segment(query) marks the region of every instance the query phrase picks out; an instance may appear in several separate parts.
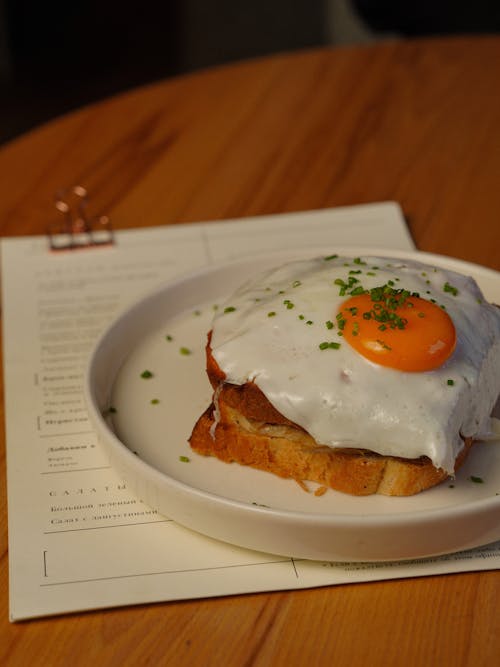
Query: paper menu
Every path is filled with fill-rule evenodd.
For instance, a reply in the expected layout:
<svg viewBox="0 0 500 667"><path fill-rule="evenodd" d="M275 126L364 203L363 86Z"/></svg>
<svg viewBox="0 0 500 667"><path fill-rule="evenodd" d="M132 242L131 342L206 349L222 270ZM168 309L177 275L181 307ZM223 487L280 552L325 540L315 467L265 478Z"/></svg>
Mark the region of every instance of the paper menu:
<svg viewBox="0 0 500 667"><path fill-rule="evenodd" d="M88 421L82 394L82 383L88 354L99 333L129 304L154 287L185 272L223 260L273 250L308 246L330 248L353 244L409 249L414 247L398 206L390 203L231 221L118 232L115 246L51 254L43 237L2 240L4 356L9 514L10 611L12 620L100 607L256 591L293 588L472 569L489 569L500 566L500 547L491 546L463 557L459 555L417 563L376 565L313 563L262 554L223 544L184 529L140 502L108 465Z"/></svg>

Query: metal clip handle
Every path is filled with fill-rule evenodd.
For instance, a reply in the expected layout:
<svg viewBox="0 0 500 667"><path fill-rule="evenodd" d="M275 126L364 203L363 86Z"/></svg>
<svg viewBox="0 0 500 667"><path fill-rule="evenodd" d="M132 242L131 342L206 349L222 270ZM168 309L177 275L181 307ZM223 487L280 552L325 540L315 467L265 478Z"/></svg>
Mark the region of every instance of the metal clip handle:
<svg viewBox="0 0 500 667"><path fill-rule="evenodd" d="M56 209L61 215L58 221L51 224L48 231L49 244L51 251L70 250L100 246L111 245L115 242L109 217L105 215L89 217L87 209L88 205L88 192L83 186L77 185L67 190L61 190L56 194L55 205Z"/></svg>

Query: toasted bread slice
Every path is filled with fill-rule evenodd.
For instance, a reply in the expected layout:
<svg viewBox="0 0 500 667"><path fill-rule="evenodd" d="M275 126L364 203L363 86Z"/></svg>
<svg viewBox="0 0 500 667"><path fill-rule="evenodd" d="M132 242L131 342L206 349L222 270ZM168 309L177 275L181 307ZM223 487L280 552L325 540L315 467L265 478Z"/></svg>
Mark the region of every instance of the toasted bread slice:
<svg viewBox="0 0 500 667"><path fill-rule="evenodd" d="M225 376L212 355L209 336L207 347L207 373L214 390L214 401L196 423L190 439L191 448L200 454L214 456L225 462L234 462L270 472L284 478L291 478L300 483L311 481L323 486L354 495L382 494L392 496L406 496L416 494L441 482L448 477L448 472L435 467L427 457L408 459L380 455L364 449L332 448L318 443L302 428L279 413L253 382L237 385L225 382ZM468 437L456 463L455 471L462 464L473 442Z"/></svg>
<svg viewBox="0 0 500 667"><path fill-rule="evenodd" d="M302 484L305 480L315 482L323 486L354 495L368 495L377 493L392 496L405 496L412 495L438 484L449 476L444 470L435 468L427 457L410 460L380 455L365 450L335 449L319 444L302 429L293 425L270 423L248 418L226 401L225 391L220 391L217 408L212 404L198 420L190 439L191 448L199 454L215 456L225 462L233 462L270 472L284 478L291 478ZM457 465L457 469L472 443L467 439Z"/></svg>

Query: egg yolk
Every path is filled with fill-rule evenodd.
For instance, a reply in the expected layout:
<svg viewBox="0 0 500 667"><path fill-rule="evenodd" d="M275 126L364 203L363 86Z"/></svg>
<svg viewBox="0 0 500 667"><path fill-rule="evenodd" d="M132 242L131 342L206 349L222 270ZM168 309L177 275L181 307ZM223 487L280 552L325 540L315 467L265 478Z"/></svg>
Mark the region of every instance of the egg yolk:
<svg viewBox="0 0 500 667"><path fill-rule="evenodd" d="M454 325L450 317L440 306L416 296L386 295L375 301L370 293L364 293L350 298L342 304L337 315L337 324L347 342L360 354L374 363L402 371L419 372L432 370L442 365L454 351L456 343L456 334Z"/></svg>

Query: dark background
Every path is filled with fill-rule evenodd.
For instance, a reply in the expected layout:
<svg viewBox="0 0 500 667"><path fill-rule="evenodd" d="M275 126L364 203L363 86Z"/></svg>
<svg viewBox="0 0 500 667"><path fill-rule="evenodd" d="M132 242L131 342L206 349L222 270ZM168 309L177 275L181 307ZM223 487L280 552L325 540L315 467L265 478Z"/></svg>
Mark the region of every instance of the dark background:
<svg viewBox="0 0 500 667"><path fill-rule="evenodd" d="M141 84L206 67L267 54L321 45L367 42L392 36L408 36L494 32L500 31L500 0L478 0L463 3L444 0L409 2L394 0L191 0L145 0L133 2L106 0L0 0L0 143L11 139L42 122L82 105Z"/></svg>

